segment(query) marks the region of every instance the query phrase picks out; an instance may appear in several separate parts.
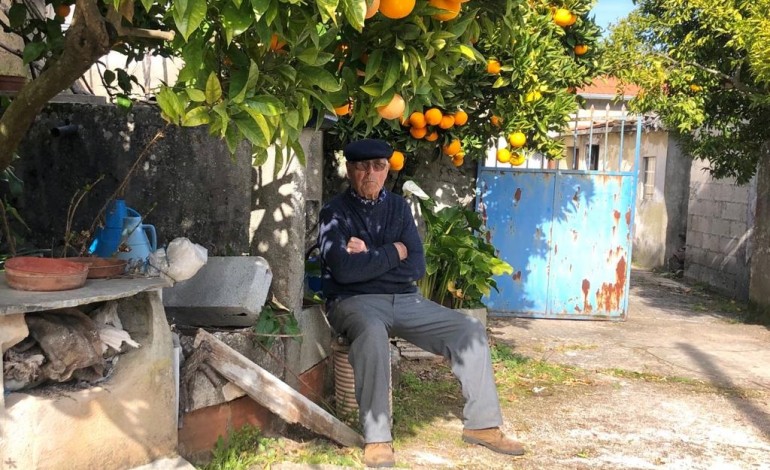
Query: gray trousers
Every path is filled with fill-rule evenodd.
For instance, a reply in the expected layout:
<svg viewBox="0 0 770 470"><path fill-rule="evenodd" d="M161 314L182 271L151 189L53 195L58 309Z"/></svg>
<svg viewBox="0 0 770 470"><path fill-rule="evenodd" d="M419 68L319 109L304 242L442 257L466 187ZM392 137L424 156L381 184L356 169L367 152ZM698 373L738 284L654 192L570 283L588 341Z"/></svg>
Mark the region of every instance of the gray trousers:
<svg viewBox="0 0 770 470"><path fill-rule="evenodd" d="M427 351L444 356L450 360L453 373L460 381L465 402L464 411L465 429L483 429L502 425L502 419L485 328L479 320L442 306L416 294L371 294L348 297L332 306L328 314L329 323L336 332L345 336L351 344L348 357L355 375L355 391L365 442L392 442L391 425L391 410L389 405L390 367L389 338L398 336Z"/></svg>

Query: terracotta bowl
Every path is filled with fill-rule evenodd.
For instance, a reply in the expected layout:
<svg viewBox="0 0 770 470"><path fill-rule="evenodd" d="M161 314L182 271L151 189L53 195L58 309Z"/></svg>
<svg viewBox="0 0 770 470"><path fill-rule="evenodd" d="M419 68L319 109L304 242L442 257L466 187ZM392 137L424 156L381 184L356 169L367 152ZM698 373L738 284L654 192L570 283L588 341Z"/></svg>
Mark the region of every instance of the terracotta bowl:
<svg viewBox="0 0 770 470"><path fill-rule="evenodd" d="M87 277L90 279L108 278L120 276L124 274L128 260L113 258L87 257L76 257L72 258L66 258L66 260L85 264L89 267Z"/></svg>
<svg viewBox="0 0 770 470"><path fill-rule="evenodd" d="M6 281L11 288L29 291L57 291L75 289L81 287L85 284L88 273L88 266L84 264L55 258L21 257L16 257L5 261Z"/></svg>

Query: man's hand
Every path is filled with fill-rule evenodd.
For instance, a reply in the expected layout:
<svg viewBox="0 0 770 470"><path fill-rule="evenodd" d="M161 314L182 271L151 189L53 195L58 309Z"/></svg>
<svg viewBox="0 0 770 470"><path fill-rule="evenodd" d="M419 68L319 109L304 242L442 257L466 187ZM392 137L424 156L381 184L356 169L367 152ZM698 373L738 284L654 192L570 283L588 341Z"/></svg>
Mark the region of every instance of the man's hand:
<svg viewBox="0 0 770 470"><path fill-rule="evenodd" d="M405 245L401 242L394 242L394 245L398 251L399 259L402 260L406 259L408 255L408 251Z"/></svg>
<svg viewBox="0 0 770 470"><path fill-rule="evenodd" d="M364 241L356 237L351 237L348 242L346 246L347 252L350 254L363 253L367 253L368 249Z"/></svg>

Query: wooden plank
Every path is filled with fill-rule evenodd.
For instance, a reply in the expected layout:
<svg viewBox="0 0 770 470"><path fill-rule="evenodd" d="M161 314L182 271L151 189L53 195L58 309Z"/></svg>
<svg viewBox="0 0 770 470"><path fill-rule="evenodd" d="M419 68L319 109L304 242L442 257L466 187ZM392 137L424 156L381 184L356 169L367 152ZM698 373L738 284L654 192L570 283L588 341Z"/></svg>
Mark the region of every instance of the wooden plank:
<svg viewBox="0 0 770 470"><path fill-rule="evenodd" d="M363 437L341 421L267 371L204 330L199 329L194 344L196 348L205 348L204 360L219 373L245 391L247 395L289 423L299 423L316 433L321 434L345 446L363 446Z"/></svg>

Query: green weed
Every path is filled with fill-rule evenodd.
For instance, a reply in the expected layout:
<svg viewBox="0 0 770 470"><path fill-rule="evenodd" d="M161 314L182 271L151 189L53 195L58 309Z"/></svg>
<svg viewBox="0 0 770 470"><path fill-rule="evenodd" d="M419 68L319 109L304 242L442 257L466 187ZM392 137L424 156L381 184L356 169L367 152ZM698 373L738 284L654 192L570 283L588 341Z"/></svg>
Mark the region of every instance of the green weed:
<svg viewBox="0 0 770 470"><path fill-rule="evenodd" d="M220 437L214 450L212 460L200 469L205 470L247 470L257 468L268 468L272 465L281 462L287 462L316 465L323 464L356 467L361 467L360 449L340 448L327 441L321 440L312 440L308 442L300 443L280 438L271 438L262 436L258 428L248 425L231 434L227 440Z"/></svg>

